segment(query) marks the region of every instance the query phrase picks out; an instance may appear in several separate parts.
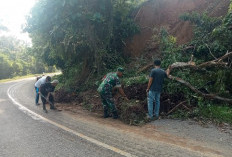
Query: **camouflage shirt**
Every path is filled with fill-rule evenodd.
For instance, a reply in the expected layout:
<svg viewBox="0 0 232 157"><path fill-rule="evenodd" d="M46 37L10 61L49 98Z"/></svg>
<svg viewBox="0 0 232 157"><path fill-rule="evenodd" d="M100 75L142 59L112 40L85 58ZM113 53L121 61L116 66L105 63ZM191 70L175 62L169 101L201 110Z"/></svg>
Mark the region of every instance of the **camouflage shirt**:
<svg viewBox="0 0 232 157"><path fill-rule="evenodd" d="M117 77L117 73L111 73L107 74L102 82L99 87L98 90L99 93L107 95L111 95L112 93L112 91L113 87L117 87L117 88L121 87L121 84L118 75Z"/></svg>

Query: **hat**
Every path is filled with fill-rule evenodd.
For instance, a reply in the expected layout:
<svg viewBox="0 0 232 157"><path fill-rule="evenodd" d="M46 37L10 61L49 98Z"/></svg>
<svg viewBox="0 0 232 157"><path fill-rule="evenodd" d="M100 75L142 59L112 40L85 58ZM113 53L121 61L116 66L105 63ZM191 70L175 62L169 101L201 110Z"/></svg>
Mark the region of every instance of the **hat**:
<svg viewBox="0 0 232 157"><path fill-rule="evenodd" d="M117 69L117 71L122 72L124 72L124 68L120 67Z"/></svg>
<svg viewBox="0 0 232 157"><path fill-rule="evenodd" d="M54 84L52 83L58 84L60 82L58 80L54 80L50 83Z"/></svg>

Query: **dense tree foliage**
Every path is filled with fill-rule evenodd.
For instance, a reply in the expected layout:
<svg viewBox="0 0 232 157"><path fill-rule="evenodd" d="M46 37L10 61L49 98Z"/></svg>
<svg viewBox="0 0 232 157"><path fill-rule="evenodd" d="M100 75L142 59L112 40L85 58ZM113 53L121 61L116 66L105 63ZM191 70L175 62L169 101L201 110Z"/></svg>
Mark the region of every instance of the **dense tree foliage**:
<svg viewBox="0 0 232 157"><path fill-rule="evenodd" d="M39 0L28 17L25 31L29 32L33 42L33 51L34 55L40 58L49 65L55 65L63 71L65 81L73 83L68 85L72 87L88 80L89 77L102 72L108 69L112 69L119 64L122 64L125 60L122 52L123 52L125 41L127 39L139 31L138 27L134 23L131 13L143 1L141 0L59 0L55 1L43 0ZM161 52L164 52L164 64L167 66L178 61L188 61L193 53L196 63L202 63L219 57L223 55L228 51L232 50L231 43L231 7L225 17L215 18L207 16L207 13L201 15L197 13L185 14L181 17L182 20L189 21L194 25L194 39L186 46L194 49L188 49L183 53L183 46L177 46L175 37L171 36L163 29L158 37ZM230 75L230 68L225 69L208 69L199 73L188 71L184 74L180 72L179 74L182 75L190 81L202 88L208 92L216 92L222 95L228 93L229 88L227 83ZM205 87L210 79L213 86ZM203 80L196 79L200 74ZM177 90L181 87L176 88L167 88Z"/></svg>
<svg viewBox="0 0 232 157"><path fill-rule="evenodd" d="M17 39L13 37L9 37L1 36L0 39L0 79L4 79L13 77L17 76L21 76L23 75L39 73L46 72L54 70L53 66L49 68L43 64L41 60L36 58L32 56L32 49L27 46L24 42Z"/></svg>
<svg viewBox="0 0 232 157"><path fill-rule="evenodd" d="M160 31L159 36L155 38L159 41L160 45L160 49L163 53L164 64L166 67L173 63L178 62L189 62L193 54L193 61L198 65L202 63L214 60L224 55L228 52L232 52L232 17L231 19L232 11L230 7L226 16L217 18L209 17L206 13L202 14L194 13L189 13L185 14L180 17L182 20L191 22L194 27L194 36L193 40L189 43L185 45L176 45L176 38L168 34L168 32L163 29ZM232 74L232 63L231 58L226 59L222 65L214 65L198 69L185 68L183 69L175 69L172 74L181 78L190 83L198 90L206 94L212 93L214 94L232 99L232 80L231 82ZM166 89L169 93L184 93L185 97L189 100L190 104L197 104L198 106L205 107L206 103L209 106L213 104L219 104L224 102L216 101L212 102L204 99L197 94L193 92L187 87L180 86L179 82L173 81L167 84Z"/></svg>
<svg viewBox="0 0 232 157"><path fill-rule="evenodd" d="M138 28L134 23L133 19L130 16L133 9L143 1L141 0L58 0L54 1L46 0L40 0L31 11L31 15L28 17L27 24L25 31L29 32L33 42L33 48L37 56L43 58L44 61L50 65L55 65L63 71L64 76L67 79L73 78L77 82L83 83L90 74L98 74L108 69L112 69L119 64L124 62L123 55L123 51L126 38L127 39L137 32L138 32Z"/></svg>

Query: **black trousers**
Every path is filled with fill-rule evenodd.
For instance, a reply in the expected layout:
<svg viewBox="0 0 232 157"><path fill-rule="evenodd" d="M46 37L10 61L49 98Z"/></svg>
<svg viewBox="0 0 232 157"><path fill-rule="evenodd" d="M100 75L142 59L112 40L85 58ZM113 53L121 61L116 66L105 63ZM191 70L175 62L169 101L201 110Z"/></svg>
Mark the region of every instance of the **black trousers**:
<svg viewBox="0 0 232 157"><path fill-rule="evenodd" d="M41 95L42 93L41 98L41 99L43 103L43 109L46 110L46 104L47 100L45 99L47 96L48 95L44 95L42 92ZM50 101L48 103L50 104L50 108L54 108L54 98L52 94L51 93L48 99Z"/></svg>

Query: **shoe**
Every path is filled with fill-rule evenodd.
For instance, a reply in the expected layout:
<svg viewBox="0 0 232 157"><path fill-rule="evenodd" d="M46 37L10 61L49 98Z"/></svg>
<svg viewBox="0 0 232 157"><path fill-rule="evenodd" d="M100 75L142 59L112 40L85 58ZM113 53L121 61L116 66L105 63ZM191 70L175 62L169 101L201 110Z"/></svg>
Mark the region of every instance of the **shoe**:
<svg viewBox="0 0 232 157"><path fill-rule="evenodd" d="M45 109L43 109L44 114L45 113L47 113L49 112Z"/></svg>
<svg viewBox="0 0 232 157"><path fill-rule="evenodd" d="M148 122L150 122L154 121L154 117L150 118L149 116L147 119Z"/></svg>
<svg viewBox="0 0 232 157"><path fill-rule="evenodd" d="M117 111L114 111L113 114L113 119L118 119L118 116Z"/></svg>
<svg viewBox="0 0 232 157"><path fill-rule="evenodd" d="M104 115L103 117L105 118L109 118L109 115Z"/></svg>
<svg viewBox="0 0 232 157"><path fill-rule="evenodd" d="M109 109L104 109L104 116L102 117L107 118L109 117L108 110Z"/></svg>
<svg viewBox="0 0 232 157"><path fill-rule="evenodd" d="M50 107L51 110L57 110L57 108L55 107Z"/></svg>
<svg viewBox="0 0 232 157"><path fill-rule="evenodd" d="M154 119L155 120L160 120L160 117L159 116L155 116Z"/></svg>
<svg viewBox="0 0 232 157"><path fill-rule="evenodd" d="M41 103L37 103L36 106L39 106L40 104Z"/></svg>

